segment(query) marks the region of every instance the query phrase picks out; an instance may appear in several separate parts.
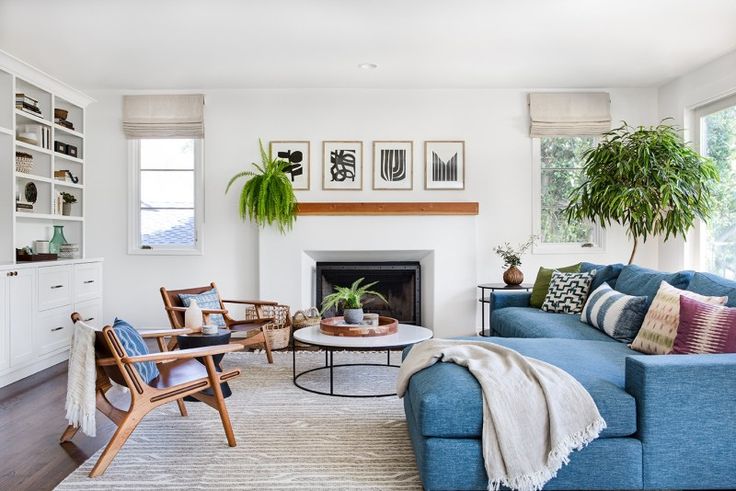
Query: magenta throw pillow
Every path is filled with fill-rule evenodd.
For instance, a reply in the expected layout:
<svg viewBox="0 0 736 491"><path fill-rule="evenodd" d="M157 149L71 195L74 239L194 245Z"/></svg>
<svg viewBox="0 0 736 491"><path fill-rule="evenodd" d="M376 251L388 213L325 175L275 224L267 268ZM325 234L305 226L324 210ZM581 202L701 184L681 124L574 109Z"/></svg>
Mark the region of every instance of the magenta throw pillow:
<svg viewBox="0 0 736 491"><path fill-rule="evenodd" d="M681 295L680 300L680 312L679 325L672 352L675 354L736 353L736 308L707 304Z"/></svg>

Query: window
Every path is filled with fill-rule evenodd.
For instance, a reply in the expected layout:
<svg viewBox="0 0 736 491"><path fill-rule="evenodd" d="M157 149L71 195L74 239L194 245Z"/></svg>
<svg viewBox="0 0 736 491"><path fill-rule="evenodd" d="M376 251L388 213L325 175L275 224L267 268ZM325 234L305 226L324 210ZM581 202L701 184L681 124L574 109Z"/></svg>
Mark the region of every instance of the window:
<svg viewBox="0 0 736 491"><path fill-rule="evenodd" d="M731 97L706 106L696 111L699 147L701 154L710 157L720 172L721 181L713 187L715 208L709 221L700 226L700 261L699 268L732 279L736 279L736 97Z"/></svg>
<svg viewBox="0 0 736 491"><path fill-rule="evenodd" d="M202 254L203 197L202 139L138 139L130 141L131 198L129 214L129 254Z"/></svg>
<svg viewBox="0 0 736 491"><path fill-rule="evenodd" d="M583 154L595 145L597 138L590 136L571 136L533 138L533 161L534 173L533 194L534 232L538 237L538 242L534 249L538 253L554 253L577 252L584 248L589 251L600 251L603 247L603 236L601 228L589 222L568 223L561 211L569 204L569 194L582 183Z"/></svg>

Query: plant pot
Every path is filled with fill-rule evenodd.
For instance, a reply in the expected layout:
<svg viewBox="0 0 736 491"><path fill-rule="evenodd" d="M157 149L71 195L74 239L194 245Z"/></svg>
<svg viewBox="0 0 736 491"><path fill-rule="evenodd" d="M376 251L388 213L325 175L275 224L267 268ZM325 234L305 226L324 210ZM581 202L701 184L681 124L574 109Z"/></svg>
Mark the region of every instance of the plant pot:
<svg viewBox="0 0 736 491"><path fill-rule="evenodd" d="M348 324L359 324L363 321L364 313L362 308L357 309L344 309L343 313L344 321Z"/></svg>
<svg viewBox="0 0 736 491"><path fill-rule="evenodd" d="M62 206L62 215L65 216L69 216L71 215L72 207L72 203L63 203Z"/></svg>
<svg viewBox="0 0 736 491"><path fill-rule="evenodd" d="M522 271L515 266L511 266L503 273L503 280L507 285L512 286L517 286L523 282L524 278Z"/></svg>

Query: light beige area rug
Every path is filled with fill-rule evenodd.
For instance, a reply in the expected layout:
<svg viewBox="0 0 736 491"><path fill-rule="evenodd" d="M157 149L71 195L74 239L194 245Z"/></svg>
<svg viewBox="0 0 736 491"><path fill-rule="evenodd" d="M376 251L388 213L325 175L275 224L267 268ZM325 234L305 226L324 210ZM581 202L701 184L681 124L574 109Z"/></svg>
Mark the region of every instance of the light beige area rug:
<svg viewBox="0 0 736 491"><path fill-rule="evenodd" d="M175 403L162 407L144 419L103 476L91 480L87 476L99 452L66 478L56 489L62 490L225 489L279 490L412 490L421 488L401 402L397 397L375 398L347 398L316 395L295 387L292 382L292 353L274 353L274 365L267 365L264 354L248 353L233 353L226 356L222 367L241 367L244 374L231 382L233 394L227 401L238 444L236 448L228 448L218 413L200 403L187 403L189 417L180 417ZM335 390L361 393L365 391L392 392L398 369L374 367L335 368ZM334 355L334 363L386 363L386 353L338 353ZM317 352L298 352L297 367L301 370L324 365L325 355ZM304 385L321 390L330 390L328 373L312 373L299 379ZM393 353L391 362L399 363L400 353Z"/></svg>

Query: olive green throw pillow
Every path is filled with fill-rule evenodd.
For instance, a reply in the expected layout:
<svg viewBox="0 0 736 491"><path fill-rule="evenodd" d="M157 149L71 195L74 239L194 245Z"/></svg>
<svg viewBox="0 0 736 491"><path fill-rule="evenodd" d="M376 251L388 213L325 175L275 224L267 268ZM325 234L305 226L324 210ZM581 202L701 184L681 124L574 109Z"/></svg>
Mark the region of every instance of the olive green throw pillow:
<svg viewBox="0 0 736 491"><path fill-rule="evenodd" d="M552 276L553 271L557 271L565 273L576 273L580 271L581 263L561 268L548 268L540 267L532 291L529 303L530 307L541 308L548 292Z"/></svg>

